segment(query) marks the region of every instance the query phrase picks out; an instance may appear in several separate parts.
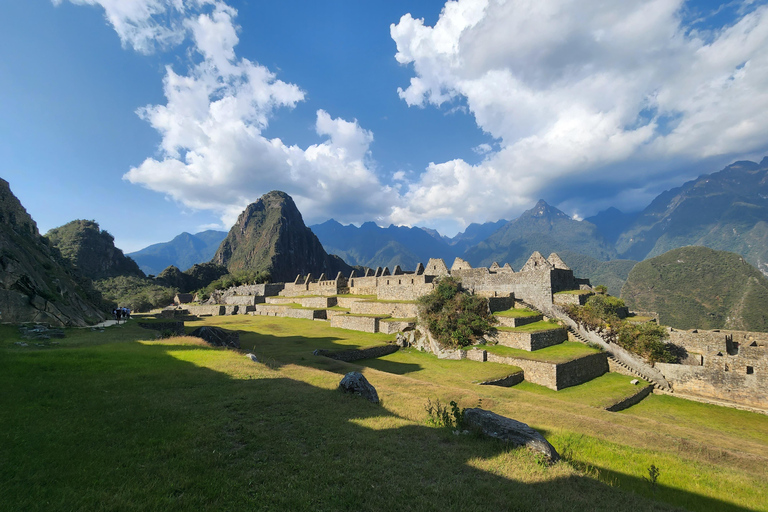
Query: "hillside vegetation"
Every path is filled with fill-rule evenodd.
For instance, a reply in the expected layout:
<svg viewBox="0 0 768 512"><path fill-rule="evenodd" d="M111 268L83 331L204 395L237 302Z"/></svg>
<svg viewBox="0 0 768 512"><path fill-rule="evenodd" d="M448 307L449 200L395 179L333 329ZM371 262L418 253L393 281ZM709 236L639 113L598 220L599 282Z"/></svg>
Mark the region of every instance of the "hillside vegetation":
<svg viewBox="0 0 768 512"><path fill-rule="evenodd" d="M721 328L758 331L768 331L768 280L740 255L701 247L683 247L639 263L632 269L620 295L631 309L643 311L655 311L659 313L661 323L682 329L698 328L709 329Z"/></svg>

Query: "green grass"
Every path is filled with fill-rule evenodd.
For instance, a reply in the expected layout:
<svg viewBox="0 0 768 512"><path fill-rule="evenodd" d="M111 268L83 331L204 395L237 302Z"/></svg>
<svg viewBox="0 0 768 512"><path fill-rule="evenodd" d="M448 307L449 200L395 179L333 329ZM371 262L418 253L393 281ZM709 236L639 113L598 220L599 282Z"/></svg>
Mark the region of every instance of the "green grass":
<svg viewBox="0 0 768 512"><path fill-rule="evenodd" d="M380 321L387 322L416 322L417 319L414 317L410 317L412 318L385 318Z"/></svg>
<svg viewBox="0 0 768 512"><path fill-rule="evenodd" d="M560 363L565 362L601 351L579 342L569 342L567 341L560 344L540 349L533 352L499 345L480 345L476 347L498 355L554 363Z"/></svg>
<svg viewBox="0 0 768 512"><path fill-rule="evenodd" d="M557 292L556 291L555 295L584 295L588 294L593 293L592 291L588 290L584 290L578 289L580 290L569 290Z"/></svg>
<svg viewBox="0 0 768 512"><path fill-rule="evenodd" d="M633 385L629 383L634 378L615 373L608 373L580 385L570 387L557 391L525 381L515 386L515 389L546 396L555 397L560 400L588 405L595 407L606 408L638 392L649 385L646 381L640 380L638 385Z"/></svg>
<svg viewBox="0 0 768 512"><path fill-rule="evenodd" d="M547 321L542 320L521 326L515 327L505 327L503 326L496 329L511 332L525 332L529 333L546 331L556 329L563 329L562 325L555 322Z"/></svg>
<svg viewBox="0 0 768 512"><path fill-rule="evenodd" d="M541 315L541 313L530 309L524 308L514 308L510 309L493 313L494 316L498 316L514 318L522 318L533 317Z"/></svg>
<svg viewBox="0 0 768 512"><path fill-rule="evenodd" d="M377 303L390 304L416 304L419 302L412 300L381 300L375 299L377 300L365 300L365 302Z"/></svg>
<svg viewBox="0 0 768 512"><path fill-rule="evenodd" d="M519 367L495 363L479 362L464 360L456 360L438 359L435 355L408 348L380 358L357 361L356 363L367 367L398 375L404 375L416 379L447 384L457 384L476 383L497 380L521 371Z"/></svg>
<svg viewBox="0 0 768 512"><path fill-rule="evenodd" d="M349 312L350 310L350 308L345 308L338 306L332 306L324 309L335 311L344 311Z"/></svg>
<svg viewBox="0 0 768 512"><path fill-rule="evenodd" d="M375 295L365 295L345 294L338 294L331 297L344 298L350 298L369 299L375 299L378 297Z"/></svg>
<svg viewBox="0 0 768 512"><path fill-rule="evenodd" d="M600 394L600 382L554 393L521 385L510 388L475 385L472 380L496 372L492 364L442 360L411 350L353 364L310 355L315 348L339 349L379 345L393 337L335 329L322 322L274 317L231 316L202 318L186 326L216 325L241 331L242 352L211 348L188 336L152 342L155 332L139 328L132 322L100 332L70 329L58 348L17 347L15 328L0 325L0 508L4 510L399 510L671 510L671 505L697 511L768 510L767 416L720 408L715 415L681 400L661 401L655 396L622 413L608 413L587 403ZM544 434L571 461L543 467L532 453L472 436L460 436L426 425L426 400L457 401L462 408L478 405L529 424ZM383 405L375 405L335 390L342 374L360 369L377 389ZM655 497L643 477L652 463L662 470ZM257 353L260 364L243 357L243 352ZM372 366L388 362L385 372Z"/></svg>

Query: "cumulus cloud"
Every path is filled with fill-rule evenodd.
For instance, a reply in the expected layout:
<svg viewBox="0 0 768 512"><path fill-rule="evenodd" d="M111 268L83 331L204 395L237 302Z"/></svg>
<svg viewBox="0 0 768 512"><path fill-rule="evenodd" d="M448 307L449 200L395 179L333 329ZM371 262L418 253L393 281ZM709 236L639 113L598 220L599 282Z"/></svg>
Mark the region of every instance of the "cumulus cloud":
<svg viewBox="0 0 768 512"><path fill-rule="evenodd" d="M405 191L404 204L392 213L396 221L412 223L452 218L465 222L498 218L532 204L544 192L557 196L577 182L600 184L605 196L596 191L591 199L599 202L626 188L642 189L644 181L662 179L671 162L690 166L705 158L738 156L767 148L768 117L762 115L768 104L768 7L758 2L744 2L735 22L705 35L683 21L684 0L628 0L623 2L547 0L527 1L483 0L460 0L447 2L434 28L407 14L389 29L397 47L396 60L414 70L409 87L397 91L408 106L449 106L458 99L465 101L479 128L499 140L499 151L488 152L482 162L474 166L458 160L430 165ZM574 212L579 201L571 199Z"/></svg>
<svg viewBox="0 0 768 512"><path fill-rule="evenodd" d="M369 149L374 135L354 121L334 118L325 110L317 110L315 131L322 142L302 148L262 135L276 109L291 109L306 96L297 85L281 81L267 68L247 59L237 57L235 47L238 43L237 11L221 0L70 0L74 3L100 5L123 42L142 52L154 51L161 45L188 40L197 57L186 72L178 73L169 65L164 79L165 104L145 106L137 111L162 137L159 155L146 160L125 174L124 179L162 193L191 208L212 210L219 213L225 226L232 225L243 208L268 191L279 188L291 194L306 217L314 219L333 216L342 221L381 217L394 197L394 190L381 184L373 171L374 165Z"/></svg>

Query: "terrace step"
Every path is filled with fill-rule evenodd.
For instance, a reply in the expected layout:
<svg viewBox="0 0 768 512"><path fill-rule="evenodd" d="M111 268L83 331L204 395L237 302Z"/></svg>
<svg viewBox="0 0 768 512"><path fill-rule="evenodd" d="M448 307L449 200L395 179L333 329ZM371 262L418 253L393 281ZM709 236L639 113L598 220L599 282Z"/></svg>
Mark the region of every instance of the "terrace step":
<svg viewBox="0 0 768 512"><path fill-rule="evenodd" d="M530 316L526 317L512 317L498 316L497 314L496 318L499 324L499 325L507 327L518 327L539 321L543 320L543 315Z"/></svg>

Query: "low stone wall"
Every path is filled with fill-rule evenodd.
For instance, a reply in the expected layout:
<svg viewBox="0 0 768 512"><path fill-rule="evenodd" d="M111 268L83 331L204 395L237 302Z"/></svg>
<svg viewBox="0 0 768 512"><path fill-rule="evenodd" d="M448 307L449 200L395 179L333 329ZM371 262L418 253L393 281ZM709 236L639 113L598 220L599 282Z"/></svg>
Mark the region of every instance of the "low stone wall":
<svg viewBox="0 0 768 512"><path fill-rule="evenodd" d="M555 363L544 362L504 356L488 352L486 361L516 366L522 368L525 380L554 390L558 390L557 383L557 372Z"/></svg>
<svg viewBox="0 0 768 512"><path fill-rule="evenodd" d="M608 371L612 373L616 373L632 377L633 378L638 378L638 376L630 370L624 366L620 364L614 359L608 358Z"/></svg>
<svg viewBox="0 0 768 512"><path fill-rule="evenodd" d="M290 318L308 319L312 320L317 319L326 319L325 310L319 309L320 310L310 309L284 308L278 316Z"/></svg>
<svg viewBox="0 0 768 512"><path fill-rule="evenodd" d="M299 298L289 297L265 297L265 304L275 305L279 305L290 304L298 303Z"/></svg>
<svg viewBox="0 0 768 512"><path fill-rule="evenodd" d="M224 306L220 305L188 305L187 308L192 315L199 316L219 316L224 314L225 310Z"/></svg>
<svg viewBox="0 0 768 512"><path fill-rule="evenodd" d="M351 308L352 304L362 301L367 300L362 298L354 297L337 297L337 306L344 308Z"/></svg>
<svg viewBox="0 0 768 512"><path fill-rule="evenodd" d="M379 325L380 319L375 317L360 317L348 315L335 315L330 320L331 327L334 327L371 333L375 333L379 332Z"/></svg>
<svg viewBox="0 0 768 512"><path fill-rule="evenodd" d="M330 297L318 296L316 297L312 297L302 298L297 300L303 307L321 309L332 307L337 305L337 299L334 297Z"/></svg>
<svg viewBox="0 0 768 512"><path fill-rule="evenodd" d="M178 336L182 336L186 334L184 326L184 322L178 321L176 322L155 322L151 323L139 322L138 325L143 328L153 330L160 332L165 331L169 331Z"/></svg>
<svg viewBox="0 0 768 512"><path fill-rule="evenodd" d="M394 334L403 331L407 329L411 329L415 326L415 322L401 321L391 321L381 320L379 323L379 332L390 334Z"/></svg>
<svg viewBox="0 0 768 512"><path fill-rule="evenodd" d="M532 351L559 344L567 340L567 331L563 328L537 332L516 332L501 330L497 330L493 340L504 346L528 351Z"/></svg>
<svg viewBox="0 0 768 512"><path fill-rule="evenodd" d="M352 303L350 309L352 314L377 315L388 315L397 318L409 318L418 316L418 305L409 303L394 303L365 301Z"/></svg>
<svg viewBox="0 0 768 512"><path fill-rule="evenodd" d="M319 349L314 352L315 355L328 357L332 359L349 362L366 359L382 357L398 351L399 347L393 344L387 344L387 345L371 347L363 349L356 349L340 351L335 351Z"/></svg>
<svg viewBox="0 0 768 512"><path fill-rule="evenodd" d="M515 301L514 295L510 296L502 297L488 297L489 308L491 313L500 311L504 311L514 307Z"/></svg>
<svg viewBox="0 0 768 512"><path fill-rule="evenodd" d="M257 302L257 297L262 302L264 301L264 297L259 297L251 295L233 295L222 298L225 305L240 305L244 306L249 305L255 305Z"/></svg>
<svg viewBox="0 0 768 512"><path fill-rule="evenodd" d="M254 310L252 313L253 315L268 316L283 316L282 312L288 308L287 306L275 305L263 304L265 305L258 305L254 306Z"/></svg>
<svg viewBox="0 0 768 512"><path fill-rule="evenodd" d="M581 384L589 381L604 374L608 371L607 354L603 352L592 354L564 363L556 364L556 371L557 389L561 389Z"/></svg>
<svg viewBox="0 0 768 512"><path fill-rule="evenodd" d="M524 380L524 372L520 371L503 378L485 382L481 382L480 385L491 385L503 387L511 387L518 384Z"/></svg>
<svg viewBox="0 0 768 512"><path fill-rule="evenodd" d="M234 315L238 314L240 310L240 306L236 305L224 305L224 314L227 315Z"/></svg>
<svg viewBox="0 0 768 512"><path fill-rule="evenodd" d="M723 356L723 366L719 368L660 363L656 363L656 368L661 371L672 386L673 390L677 392L732 402L768 410L768 368L750 366L744 370L731 367L726 370L724 365L727 365L727 356Z"/></svg>
<svg viewBox="0 0 768 512"><path fill-rule="evenodd" d="M635 394L620 401L604 409L611 412L617 412L628 408L640 402L645 398L652 392L654 387L650 385L641 389Z"/></svg>
<svg viewBox="0 0 768 512"><path fill-rule="evenodd" d="M521 317L514 317L496 316L499 326L512 327L518 327L539 321L543 320L543 315L535 315L537 316Z"/></svg>
<svg viewBox="0 0 768 512"><path fill-rule="evenodd" d="M159 315L163 318L171 318L184 317L189 315L189 310L185 308L186 309L163 309Z"/></svg>
<svg viewBox="0 0 768 512"><path fill-rule="evenodd" d="M556 305L563 306L570 305L583 306L586 302L588 298L595 293L574 294L566 293L557 293L553 295L553 303Z"/></svg>

